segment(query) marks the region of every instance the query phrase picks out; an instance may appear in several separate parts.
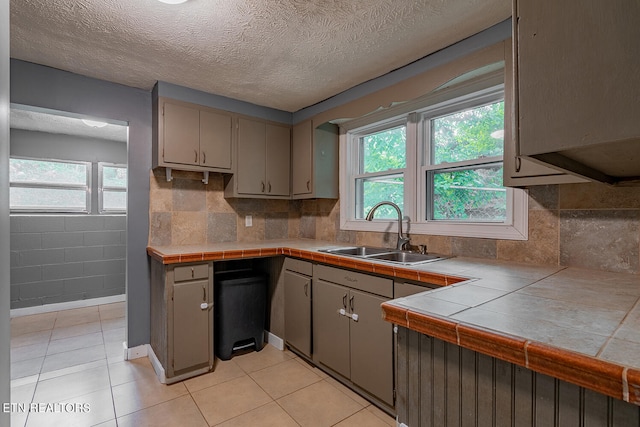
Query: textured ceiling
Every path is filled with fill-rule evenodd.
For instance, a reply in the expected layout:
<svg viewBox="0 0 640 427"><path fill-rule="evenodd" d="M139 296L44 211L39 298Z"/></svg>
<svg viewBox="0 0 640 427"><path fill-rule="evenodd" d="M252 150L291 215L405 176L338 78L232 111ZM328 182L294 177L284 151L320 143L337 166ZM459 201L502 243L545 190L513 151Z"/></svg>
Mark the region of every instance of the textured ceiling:
<svg viewBox="0 0 640 427"><path fill-rule="evenodd" d="M382 75L483 30L510 17L512 0L192 0L180 5L169 5L153 0L11 0L11 57L148 90L159 80L287 111L295 111L323 100L363 82Z"/></svg>
<svg viewBox="0 0 640 427"><path fill-rule="evenodd" d="M100 128L87 126L81 119L28 110L24 110L16 108L11 108L10 117L10 128L35 131L102 139L107 140L126 143L128 135L127 127L119 125L109 124Z"/></svg>

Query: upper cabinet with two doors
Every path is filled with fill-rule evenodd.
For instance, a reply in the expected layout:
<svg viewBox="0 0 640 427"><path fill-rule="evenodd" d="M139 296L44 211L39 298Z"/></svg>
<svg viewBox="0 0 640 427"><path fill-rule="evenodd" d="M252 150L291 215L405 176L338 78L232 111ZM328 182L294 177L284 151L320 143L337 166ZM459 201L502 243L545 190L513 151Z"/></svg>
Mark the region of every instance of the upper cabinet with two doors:
<svg viewBox="0 0 640 427"><path fill-rule="evenodd" d="M517 185L518 178L522 184L566 182L566 178L527 182L527 168L531 177L542 170L535 168L541 165L549 165L557 171L566 171L577 177L610 183L640 182L640 121L638 117L638 101L640 97L640 59L638 45L640 38L640 2L633 0L606 2L599 0L513 0L513 42L514 115L513 126L515 169L512 185Z"/></svg>
<svg viewBox="0 0 640 427"><path fill-rule="evenodd" d="M224 111L160 97L154 105L154 120L158 124L154 125L153 168L160 166L185 170L227 172L232 172L232 115Z"/></svg>
<svg viewBox="0 0 640 427"><path fill-rule="evenodd" d="M225 197L257 197L290 198L291 139L291 126L276 124L262 120L239 117L237 127L237 168L234 174L226 180Z"/></svg>

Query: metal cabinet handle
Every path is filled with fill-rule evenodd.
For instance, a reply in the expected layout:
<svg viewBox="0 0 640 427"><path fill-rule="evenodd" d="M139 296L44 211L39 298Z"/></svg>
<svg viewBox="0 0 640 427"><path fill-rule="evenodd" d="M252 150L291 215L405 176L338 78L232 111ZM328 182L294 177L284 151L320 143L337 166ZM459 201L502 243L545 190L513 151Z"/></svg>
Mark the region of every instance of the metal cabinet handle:
<svg viewBox="0 0 640 427"><path fill-rule="evenodd" d="M345 310L347 307L347 293L345 293L343 297L343 306Z"/></svg>
<svg viewBox="0 0 640 427"><path fill-rule="evenodd" d="M197 162L198 160L198 151L196 150L194 150L194 156L195 154L194 162Z"/></svg>
<svg viewBox="0 0 640 427"><path fill-rule="evenodd" d="M353 312L354 310L354 296L351 296L349 300L350 311Z"/></svg>
<svg viewBox="0 0 640 427"><path fill-rule="evenodd" d="M207 301L206 296L206 288L203 284L203 301L207 302L205 301Z"/></svg>
<svg viewBox="0 0 640 427"><path fill-rule="evenodd" d="M264 181L261 181L261 192L263 192L264 194L265 190L265 185Z"/></svg>
<svg viewBox="0 0 640 427"><path fill-rule="evenodd" d="M269 194L271 191L271 187L272 189L271 184L269 180L268 185L268 190Z"/></svg>
<svg viewBox="0 0 640 427"><path fill-rule="evenodd" d="M308 296L308 287L309 283L307 283L309 282L305 283L304 288L304 292L305 296Z"/></svg>
<svg viewBox="0 0 640 427"><path fill-rule="evenodd" d="M206 152L203 151L202 154L202 163L205 164L206 164Z"/></svg>
<svg viewBox="0 0 640 427"><path fill-rule="evenodd" d="M307 190L310 191L310 181L309 179L306 183Z"/></svg>
<svg viewBox="0 0 640 427"><path fill-rule="evenodd" d="M194 267L191 267L191 277L194 278Z"/></svg>
<svg viewBox="0 0 640 427"><path fill-rule="evenodd" d="M520 172L521 166L521 159L518 155L518 157L516 157L515 166L515 172Z"/></svg>

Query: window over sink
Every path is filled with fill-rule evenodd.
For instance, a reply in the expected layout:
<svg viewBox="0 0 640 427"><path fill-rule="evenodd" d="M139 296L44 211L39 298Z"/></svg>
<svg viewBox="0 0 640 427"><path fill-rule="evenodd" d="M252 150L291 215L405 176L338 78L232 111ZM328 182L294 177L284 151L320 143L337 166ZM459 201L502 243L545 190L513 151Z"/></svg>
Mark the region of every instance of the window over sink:
<svg viewBox="0 0 640 427"><path fill-rule="evenodd" d="M340 145L342 159L341 180L346 185L341 195L341 225L343 229L366 231L387 231L396 229L397 212L378 210L373 221L364 221L366 215L374 204L384 200L391 201L400 206L404 216L409 218L408 233L521 240L527 239L527 199L525 191L503 187L504 128L505 124L503 70L439 89L416 100L378 111L363 118L344 123Z"/></svg>

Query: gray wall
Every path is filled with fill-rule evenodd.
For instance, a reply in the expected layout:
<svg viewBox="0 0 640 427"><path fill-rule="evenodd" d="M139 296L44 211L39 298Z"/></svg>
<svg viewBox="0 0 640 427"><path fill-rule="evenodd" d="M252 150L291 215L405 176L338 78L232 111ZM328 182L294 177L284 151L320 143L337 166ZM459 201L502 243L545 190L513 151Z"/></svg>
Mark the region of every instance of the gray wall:
<svg viewBox="0 0 640 427"><path fill-rule="evenodd" d="M267 120L289 124L291 124L292 117L292 113L262 106L218 95L208 93L180 86L165 82L158 82L154 88L154 98L160 96L210 107L260 118Z"/></svg>
<svg viewBox="0 0 640 427"><path fill-rule="evenodd" d="M11 223L11 308L20 308L55 303L125 294L126 221L126 215L69 215L65 216L51 215L30 216L12 215Z"/></svg>
<svg viewBox="0 0 640 427"><path fill-rule="evenodd" d="M9 257L9 168L9 0L0 0L0 404L11 401L10 396L10 328L9 283L10 279L9 266L10 262ZM0 427L10 427L10 414L0 411Z"/></svg>
<svg viewBox="0 0 640 427"><path fill-rule="evenodd" d="M292 119L294 125L315 115L335 107L342 105L430 70L511 37L511 20L510 18L481 32L402 67L379 77L355 86L332 97L318 103L294 112Z"/></svg>
<svg viewBox="0 0 640 427"><path fill-rule="evenodd" d="M127 164L127 147L125 143L98 139L15 129L10 130L11 141L10 154L14 156L49 159L85 161L92 162L92 202L91 215L16 214L11 216L11 309L115 295L125 294L126 215L98 215L98 162L102 161L112 163Z"/></svg>
<svg viewBox="0 0 640 427"><path fill-rule="evenodd" d="M146 91L94 79L30 63L11 60L11 102L62 111L125 122L129 124L128 161L128 191L126 275L127 299L127 344L131 347L149 343L150 302L149 269L146 252L149 224L148 218L149 204L149 172L151 165L151 93Z"/></svg>

